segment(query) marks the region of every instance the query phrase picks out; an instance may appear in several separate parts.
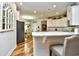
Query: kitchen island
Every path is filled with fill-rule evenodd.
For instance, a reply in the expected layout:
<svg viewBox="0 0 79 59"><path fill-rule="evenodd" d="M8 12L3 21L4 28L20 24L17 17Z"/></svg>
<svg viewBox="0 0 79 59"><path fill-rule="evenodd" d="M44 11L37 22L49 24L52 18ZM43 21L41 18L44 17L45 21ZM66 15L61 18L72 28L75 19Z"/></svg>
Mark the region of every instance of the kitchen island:
<svg viewBox="0 0 79 59"><path fill-rule="evenodd" d="M52 45L59 44L63 44L64 42L64 38L72 35L78 35L78 33L70 32L32 32L33 40L33 55L36 56L49 56L50 54L50 46Z"/></svg>

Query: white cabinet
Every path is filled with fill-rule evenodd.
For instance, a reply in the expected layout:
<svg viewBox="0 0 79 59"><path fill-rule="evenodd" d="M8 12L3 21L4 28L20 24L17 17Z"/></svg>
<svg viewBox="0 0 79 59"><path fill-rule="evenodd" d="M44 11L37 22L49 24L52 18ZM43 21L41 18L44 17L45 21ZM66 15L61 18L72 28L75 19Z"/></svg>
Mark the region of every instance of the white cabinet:
<svg viewBox="0 0 79 59"><path fill-rule="evenodd" d="M51 27L55 25L54 24L52 20L50 19L48 19L47 22L47 27Z"/></svg>
<svg viewBox="0 0 79 59"><path fill-rule="evenodd" d="M79 25L79 5L75 5L75 6L68 7L67 12L67 17L70 22L70 25Z"/></svg>
<svg viewBox="0 0 79 59"><path fill-rule="evenodd" d="M11 30L13 29L14 19L14 14L12 5L9 3L5 3L1 2L0 5L0 31Z"/></svg>
<svg viewBox="0 0 79 59"><path fill-rule="evenodd" d="M66 27L67 25L67 20L68 22L67 18L62 18L60 19L53 20L51 19L47 20L47 26L50 27Z"/></svg>
<svg viewBox="0 0 79 59"><path fill-rule="evenodd" d="M1 31L2 23L2 19L1 21L2 17L2 12L3 8L1 7L3 7L3 3L0 2L0 29Z"/></svg>
<svg viewBox="0 0 79 59"><path fill-rule="evenodd" d="M63 19L59 19L59 21L57 22L59 22L58 26L65 27L67 27L67 22L68 22L67 18L61 18Z"/></svg>

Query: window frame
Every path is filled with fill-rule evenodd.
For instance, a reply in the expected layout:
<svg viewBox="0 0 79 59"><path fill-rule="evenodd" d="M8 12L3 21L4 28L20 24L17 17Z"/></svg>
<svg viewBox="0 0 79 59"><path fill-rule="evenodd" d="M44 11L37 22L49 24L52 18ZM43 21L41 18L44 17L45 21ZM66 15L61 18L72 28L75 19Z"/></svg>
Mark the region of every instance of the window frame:
<svg viewBox="0 0 79 59"><path fill-rule="evenodd" d="M1 21L2 25L1 23L2 27L1 25L1 31L9 31L14 30L14 14L12 8L9 4L4 3L2 9L3 7L2 14L2 20L1 18L2 22ZM4 19L4 20L3 21L3 19ZM4 25L3 26L3 24L4 24Z"/></svg>

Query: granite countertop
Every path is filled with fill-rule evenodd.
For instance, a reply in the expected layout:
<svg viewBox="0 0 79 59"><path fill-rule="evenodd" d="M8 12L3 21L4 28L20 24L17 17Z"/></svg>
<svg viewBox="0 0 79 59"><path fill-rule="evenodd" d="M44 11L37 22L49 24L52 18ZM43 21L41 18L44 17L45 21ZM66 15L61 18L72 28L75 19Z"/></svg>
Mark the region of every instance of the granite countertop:
<svg viewBox="0 0 79 59"><path fill-rule="evenodd" d="M53 32L32 32L32 36L64 36L75 35L79 35L79 33L69 32L61 32L55 31Z"/></svg>

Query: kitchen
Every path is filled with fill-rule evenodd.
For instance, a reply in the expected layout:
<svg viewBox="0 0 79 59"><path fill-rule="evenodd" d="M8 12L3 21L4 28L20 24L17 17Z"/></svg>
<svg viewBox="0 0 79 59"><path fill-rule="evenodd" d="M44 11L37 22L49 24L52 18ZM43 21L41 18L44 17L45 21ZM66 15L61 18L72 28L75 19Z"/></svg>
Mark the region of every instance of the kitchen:
<svg viewBox="0 0 79 59"><path fill-rule="evenodd" d="M75 55L79 55L79 51L78 53L79 48L78 45L79 45L78 41L79 37L78 39L79 31L79 2L13 2L11 3L7 2L5 3L1 2L0 5L0 16L1 14L0 19L0 45L2 48L0 50L0 55L7 55L16 56L14 55L19 56L17 55L24 56L29 56L27 55L32 56L58 56ZM63 50L65 51L62 54L62 49L64 46L65 44L65 48L68 48ZM56 45L61 45L59 46L54 48L54 46L58 46ZM70 44L66 47L67 42L69 44ZM66 49L69 53L65 52ZM66 40L70 40L70 41L66 41ZM70 43L68 42L71 42L71 44ZM19 45L21 46L18 46ZM68 49L70 50L67 50Z"/></svg>
<svg viewBox="0 0 79 59"><path fill-rule="evenodd" d="M64 44L64 40L66 36L67 37L75 35L79 35L79 29L78 24L79 26L79 19L78 21L79 17L78 14L79 16L78 12L79 12L78 8L79 6L78 5L75 5L67 7L67 13L63 15L59 15L55 17L48 17L48 19L41 21L38 29L40 29L34 32L32 32L33 38L33 49L34 51L33 52L34 56L47 56L51 55L51 50L50 52L51 46L55 45L59 45ZM53 57L53 54L52 55Z"/></svg>

